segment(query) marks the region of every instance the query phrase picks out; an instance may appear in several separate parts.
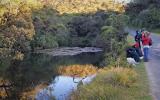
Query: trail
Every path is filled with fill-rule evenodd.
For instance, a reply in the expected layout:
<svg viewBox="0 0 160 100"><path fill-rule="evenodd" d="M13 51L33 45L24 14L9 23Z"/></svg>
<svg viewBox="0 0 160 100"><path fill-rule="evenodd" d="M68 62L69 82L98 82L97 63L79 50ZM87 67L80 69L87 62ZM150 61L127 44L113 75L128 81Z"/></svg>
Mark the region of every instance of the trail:
<svg viewBox="0 0 160 100"><path fill-rule="evenodd" d="M160 35L152 33L151 36L151 37L153 41L153 45L150 49L150 58L149 62L146 62L145 64L147 73L149 78L150 84L151 93L154 99L155 100L160 100ZM135 30L130 29L126 29L126 31L127 31L132 35L134 36L135 34Z"/></svg>

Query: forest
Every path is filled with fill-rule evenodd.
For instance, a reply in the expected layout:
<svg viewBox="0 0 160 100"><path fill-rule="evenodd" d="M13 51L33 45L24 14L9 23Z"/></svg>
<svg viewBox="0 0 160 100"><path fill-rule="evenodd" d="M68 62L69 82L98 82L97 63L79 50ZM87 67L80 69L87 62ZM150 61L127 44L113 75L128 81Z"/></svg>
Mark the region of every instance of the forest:
<svg viewBox="0 0 160 100"><path fill-rule="evenodd" d="M33 52L40 49L46 49L58 47L64 47L71 46L69 47L78 46L83 47L87 46L91 46L104 48L108 52L113 51L115 48L107 48L111 45L119 45L119 48L124 43L127 35L124 31L124 26L127 21L128 16L121 14L124 12L124 8L121 3L117 4L113 4L113 1L103 2L98 2L93 0L84 2L84 4L78 1L70 1L58 2L58 0L43 1L28 0L30 1L22 0L1 0L0 6L1 8L1 13L0 40L0 59L4 59L9 56L9 59L22 60L24 56L24 53L29 52ZM71 6L74 8L73 11L67 8ZM88 5L92 7L88 9ZM110 6L115 6L115 10L113 7ZM78 9L73 7L78 7ZM88 13L84 12L84 8L86 12ZM118 43L120 44L115 44ZM111 46L114 47L116 46ZM118 55L118 51L117 52Z"/></svg>
<svg viewBox="0 0 160 100"><path fill-rule="evenodd" d="M152 30L154 30L159 29L160 25L160 11L159 13L160 9L160 1L158 0L145 0L145 2L142 0L134 0L134 2L129 3L126 8L126 14L130 16L130 20L131 24L132 25L136 27L145 28Z"/></svg>

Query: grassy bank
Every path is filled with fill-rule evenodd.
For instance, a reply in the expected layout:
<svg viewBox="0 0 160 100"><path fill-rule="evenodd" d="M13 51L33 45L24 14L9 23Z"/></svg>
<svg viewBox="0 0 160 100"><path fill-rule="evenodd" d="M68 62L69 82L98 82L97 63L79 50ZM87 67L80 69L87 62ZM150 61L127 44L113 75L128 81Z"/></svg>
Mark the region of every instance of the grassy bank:
<svg viewBox="0 0 160 100"><path fill-rule="evenodd" d="M141 63L135 67L131 68L111 68L112 70L109 68L105 68L101 71L99 72L97 76L91 83L86 85L82 85L78 87L77 91L73 92L72 97L71 95L71 100L152 100L152 98L150 94L149 93L149 83L146 72L143 62ZM128 43L132 43L134 42L132 37L130 36L128 36L127 41L128 39ZM115 70L117 71L114 71Z"/></svg>
<svg viewBox="0 0 160 100"><path fill-rule="evenodd" d="M145 69L143 62L136 67L130 70L134 70L137 73L136 82L132 84L132 83L128 86L117 84L119 85L114 85L107 81L107 77L111 77L109 76L108 76L107 72L100 72L94 80L90 84L86 85L80 86L77 91L72 94L72 100L152 100L151 96L149 94L149 89L148 80ZM125 77L127 76L122 76L124 77L123 80L127 79ZM112 75L111 73L110 75Z"/></svg>
<svg viewBox="0 0 160 100"><path fill-rule="evenodd" d="M151 30L150 31L157 34L160 34L160 29L153 29Z"/></svg>

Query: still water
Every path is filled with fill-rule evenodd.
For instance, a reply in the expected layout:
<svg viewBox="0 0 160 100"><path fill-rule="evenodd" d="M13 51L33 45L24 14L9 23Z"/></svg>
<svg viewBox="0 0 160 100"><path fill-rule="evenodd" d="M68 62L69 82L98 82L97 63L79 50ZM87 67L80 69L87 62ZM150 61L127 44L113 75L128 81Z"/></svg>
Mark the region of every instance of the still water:
<svg viewBox="0 0 160 100"><path fill-rule="evenodd" d="M50 94L56 98L57 99L63 99L63 98L68 96L67 92L71 92L72 90L76 89L79 82L83 82L85 84L90 81L93 77L94 76L89 76L85 78L74 78L72 77L59 75L57 71L58 67L63 65L82 64L92 64L98 66L99 66L103 58L102 55L104 54L100 52L96 53L82 53L77 55L71 56L56 56L54 57L49 55L43 54L27 54L24 59L23 61L9 61L7 60L0 63L0 70L1 88L0 89L4 91L4 88L2 89L2 86L6 85L6 90L5 92L7 96L7 99L16 100L20 99L21 98L24 91L28 91L40 84L44 83L48 85L45 88L41 90L36 93L35 97L40 100L41 96L47 94L46 92L48 92L47 89L53 89ZM3 98L1 97L0 97L1 100Z"/></svg>
<svg viewBox="0 0 160 100"><path fill-rule="evenodd" d="M35 97L36 99L37 100L52 100L52 98L56 99L57 100L66 100L68 99L70 94L75 90L77 89L78 85L82 85L89 84L96 75L95 73L94 75L88 76L84 78L80 77L76 77L76 78L69 76L57 76L52 83L49 83L51 84L47 87L38 92Z"/></svg>

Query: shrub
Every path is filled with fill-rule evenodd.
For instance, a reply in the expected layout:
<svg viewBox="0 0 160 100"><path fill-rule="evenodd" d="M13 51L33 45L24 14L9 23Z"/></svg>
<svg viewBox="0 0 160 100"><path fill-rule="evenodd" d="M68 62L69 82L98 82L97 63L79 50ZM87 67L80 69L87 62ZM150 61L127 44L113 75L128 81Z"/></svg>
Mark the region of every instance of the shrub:
<svg viewBox="0 0 160 100"><path fill-rule="evenodd" d="M70 76L82 77L94 74L97 72L97 68L92 65L71 65L69 66L61 66L58 71L59 73L60 74Z"/></svg>
<svg viewBox="0 0 160 100"><path fill-rule="evenodd" d="M116 28L121 30L122 29L123 29L127 22L128 22L129 18L128 16L121 14L111 14L107 20L106 18L106 22L110 23L110 25Z"/></svg>
<svg viewBox="0 0 160 100"><path fill-rule="evenodd" d="M39 49L46 49L51 48L58 47L58 44L56 40L56 37L52 35L48 34L49 35L42 35L35 37L35 39L31 42L31 46L33 50L38 48Z"/></svg>
<svg viewBox="0 0 160 100"><path fill-rule="evenodd" d="M12 58L15 60L23 60L24 58L24 54L20 52L16 51L18 52L15 52L15 56Z"/></svg>

